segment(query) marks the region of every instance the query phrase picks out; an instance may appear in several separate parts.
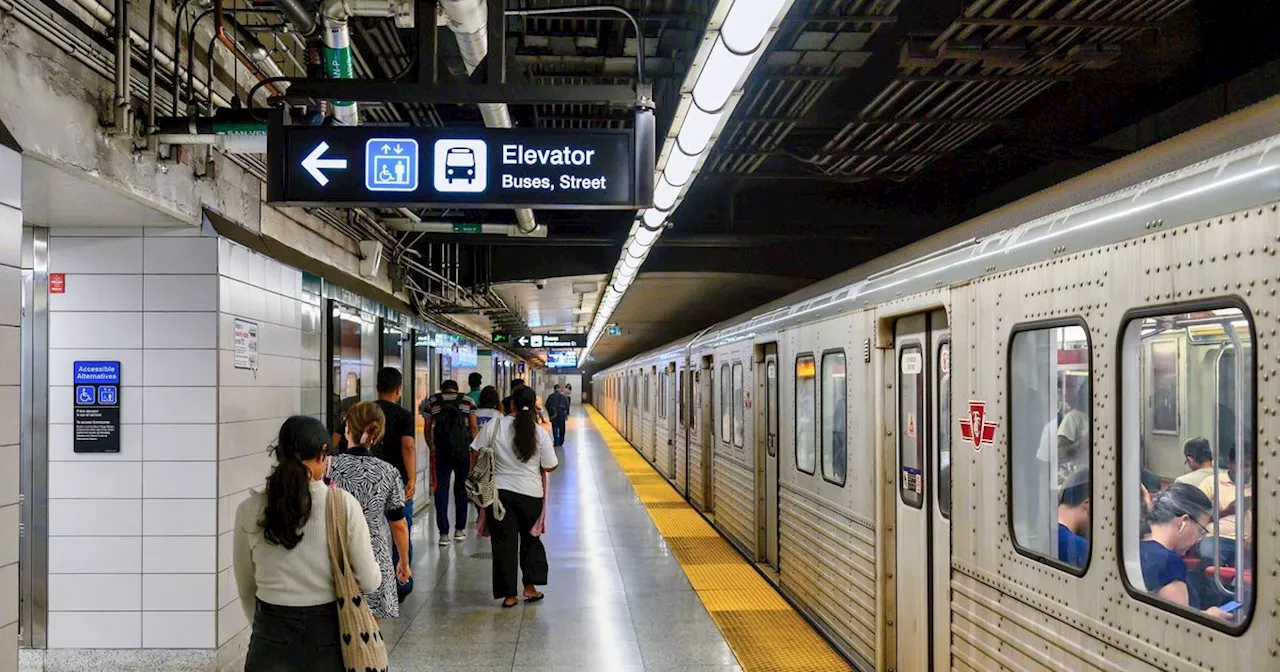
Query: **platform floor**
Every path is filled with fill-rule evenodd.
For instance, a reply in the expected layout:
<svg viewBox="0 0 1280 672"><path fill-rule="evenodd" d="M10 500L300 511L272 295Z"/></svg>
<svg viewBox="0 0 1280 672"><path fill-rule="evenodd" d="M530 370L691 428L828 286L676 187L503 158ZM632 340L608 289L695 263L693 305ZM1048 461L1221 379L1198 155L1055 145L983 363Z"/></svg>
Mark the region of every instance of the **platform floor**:
<svg viewBox="0 0 1280 672"><path fill-rule="evenodd" d="M469 539L439 548L433 510L414 521L415 590L403 604L401 618L383 622L394 671L444 670L493 671L579 670L715 672L740 669L735 655L633 488L632 482L581 405L574 406L560 467L551 477L545 542L551 566L545 601L503 610L490 594L489 540L473 538L474 519L468 526Z"/></svg>

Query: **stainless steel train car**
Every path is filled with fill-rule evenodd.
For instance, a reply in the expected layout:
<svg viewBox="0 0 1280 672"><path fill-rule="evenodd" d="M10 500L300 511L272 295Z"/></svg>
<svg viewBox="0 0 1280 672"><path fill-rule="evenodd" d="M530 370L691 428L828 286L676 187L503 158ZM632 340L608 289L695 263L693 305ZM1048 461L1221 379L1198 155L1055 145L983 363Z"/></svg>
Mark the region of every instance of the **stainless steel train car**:
<svg viewBox="0 0 1280 672"><path fill-rule="evenodd" d="M859 668L889 670L1280 670L1280 501L1277 497L1280 391L1280 298L1280 100L1270 99L595 375L595 401L603 414Z"/></svg>

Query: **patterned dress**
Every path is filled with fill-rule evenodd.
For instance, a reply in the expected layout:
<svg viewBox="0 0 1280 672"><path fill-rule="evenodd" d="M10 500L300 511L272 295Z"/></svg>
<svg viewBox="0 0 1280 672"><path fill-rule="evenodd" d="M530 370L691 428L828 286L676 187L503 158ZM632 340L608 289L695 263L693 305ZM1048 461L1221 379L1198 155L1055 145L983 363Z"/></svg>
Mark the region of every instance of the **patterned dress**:
<svg viewBox="0 0 1280 672"><path fill-rule="evenodd" d="M404 486L395 467L365 450L353 450L335 456L331 462L330 475L332 483L350 493L361 505L367 521L374 554L381 569L382 581L378 591L367 595L369 606L374 616L380 618L394 618L400 615L395 570L392 560L392 539L387 513L404 513Z"/></svg>

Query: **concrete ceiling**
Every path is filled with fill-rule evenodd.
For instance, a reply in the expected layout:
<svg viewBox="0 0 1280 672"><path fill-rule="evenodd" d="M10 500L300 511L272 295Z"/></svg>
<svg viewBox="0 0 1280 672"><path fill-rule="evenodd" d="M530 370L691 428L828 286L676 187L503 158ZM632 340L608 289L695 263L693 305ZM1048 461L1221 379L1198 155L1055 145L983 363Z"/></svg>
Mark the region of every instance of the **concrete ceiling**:
<svg viewBox="0 0 1280 672"><path fill-rule="evenodd" d="M92 175L78 170L68 171L33 158L23 157L23 219L26 224L50 227L192 227L193 222L180 218L179 213L167 213L104 184Z"/></svg>
<svg viewBox="0 0 1280 672"><path fill-rule="evenodd" d="M492 287L511 310L524 317L528 327L536 332L586 333L608 276L600 274L550 278L537 280L497 284Z"/></svg>

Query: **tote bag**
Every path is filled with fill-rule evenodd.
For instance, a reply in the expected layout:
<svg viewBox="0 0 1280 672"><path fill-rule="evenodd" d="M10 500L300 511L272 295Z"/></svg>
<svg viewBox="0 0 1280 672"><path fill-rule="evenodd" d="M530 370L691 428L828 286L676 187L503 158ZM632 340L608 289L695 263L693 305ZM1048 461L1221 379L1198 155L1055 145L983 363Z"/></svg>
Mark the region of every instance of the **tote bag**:
<svg viewBox="0 0 1280 672"><path fill-rule="evenodd" d="M386 672L389 666L386 648L377 624L359 587L349 562L347 524L347 508L342 500L342 494L331 488L326 501L326 523L330 561L335 583L344 668L361 672Z"/></svg>

